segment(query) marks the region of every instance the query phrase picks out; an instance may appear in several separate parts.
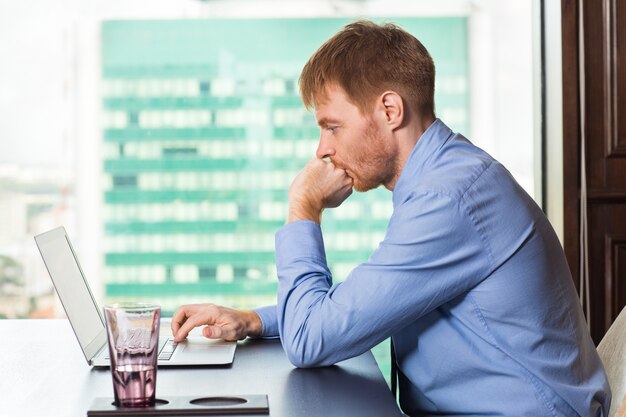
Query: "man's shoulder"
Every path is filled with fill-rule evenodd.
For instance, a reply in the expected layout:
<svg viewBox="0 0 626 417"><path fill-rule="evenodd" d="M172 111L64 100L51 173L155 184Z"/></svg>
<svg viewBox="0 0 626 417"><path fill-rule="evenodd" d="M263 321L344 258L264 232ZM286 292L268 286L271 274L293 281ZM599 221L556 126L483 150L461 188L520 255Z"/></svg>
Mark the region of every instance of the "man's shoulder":
<svg viewBox="0 0 626 417"><path fill-rule="evenodd" d="M477 179L488 169L497 169L501 167L494 158L460 134L455 134L434 152L427 165L420 175L412 185L416 194L427 192L436 193L457 199L461 198Z"/></svg>

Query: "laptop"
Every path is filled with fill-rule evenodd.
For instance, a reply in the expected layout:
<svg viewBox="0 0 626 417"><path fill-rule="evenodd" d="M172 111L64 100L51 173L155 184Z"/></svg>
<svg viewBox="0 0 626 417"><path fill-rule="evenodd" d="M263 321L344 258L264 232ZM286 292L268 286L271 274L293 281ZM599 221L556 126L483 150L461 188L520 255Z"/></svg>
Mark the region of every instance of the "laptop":
<svg viewBox="0 0 626 417"><path fill-rule="evenodd" d="M97 367L105 367L110 366L105 322L102 311L93 296L66 231L62 226L34 237L49 274L77 339L89 365ZM183 366L230 365L233 361L237 343L207 339L200 335L197 329L184 341L174 345L168 320L162 319L159 340L159 349L158 366Z"/></svg>

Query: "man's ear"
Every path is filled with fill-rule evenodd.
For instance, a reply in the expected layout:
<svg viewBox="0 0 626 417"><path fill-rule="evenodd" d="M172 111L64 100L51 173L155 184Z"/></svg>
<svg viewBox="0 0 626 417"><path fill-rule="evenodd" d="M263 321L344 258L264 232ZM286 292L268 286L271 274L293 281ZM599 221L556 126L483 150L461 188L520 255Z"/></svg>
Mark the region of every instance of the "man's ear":
<svg viewBox="0 0 626 417"><path fill-rule="evenodd" d="M404 104L401 96L397 93L391 90L383 93L380 97L380 102L382 105L382 109L384 112L385 123L390 129L394 130L402 125L404 116Z"/></svg>

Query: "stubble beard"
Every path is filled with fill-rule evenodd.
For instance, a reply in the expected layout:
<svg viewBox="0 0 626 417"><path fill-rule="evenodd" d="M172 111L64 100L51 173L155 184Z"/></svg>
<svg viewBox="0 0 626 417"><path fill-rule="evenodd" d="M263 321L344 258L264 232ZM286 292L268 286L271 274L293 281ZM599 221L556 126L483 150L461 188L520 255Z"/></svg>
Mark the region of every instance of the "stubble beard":
<svg viewBox="0 0 626 417"><path fill-rule="evenodd" d="M359 170L353 179L353 186L356 191L361 192L365 192L376 188L382 185L390 184L397 175L397 153L393 151L391 144L382 135L373 121L370 121L367 127L364 135L363 146L356 150L353 158L354 164Z"/></svg>

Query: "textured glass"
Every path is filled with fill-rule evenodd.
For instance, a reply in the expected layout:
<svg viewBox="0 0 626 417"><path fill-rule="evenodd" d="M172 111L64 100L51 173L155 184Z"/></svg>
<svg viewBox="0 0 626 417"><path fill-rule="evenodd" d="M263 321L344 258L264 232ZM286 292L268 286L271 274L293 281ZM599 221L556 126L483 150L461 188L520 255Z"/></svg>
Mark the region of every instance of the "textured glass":
<svg viewBox="0 0 626 417"><path fill-rule="evenodd" d="M155 403L159 328L161 311L159 306L139 303L106 305L104 308L106 323L114 393L115 405L119 407L152 407Z"/></svg>

